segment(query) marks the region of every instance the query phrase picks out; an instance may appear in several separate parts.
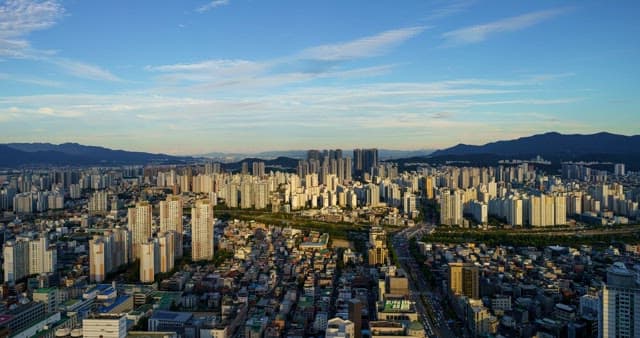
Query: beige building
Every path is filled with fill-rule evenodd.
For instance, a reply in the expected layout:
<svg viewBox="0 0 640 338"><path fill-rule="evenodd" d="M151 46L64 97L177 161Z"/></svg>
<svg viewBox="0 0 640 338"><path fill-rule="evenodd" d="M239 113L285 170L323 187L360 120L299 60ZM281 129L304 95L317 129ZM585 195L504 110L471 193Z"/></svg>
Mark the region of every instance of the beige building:
<svg viewBox="0 0 640 338"><path fill-rule="evenodd" d="M451 292L455 295L463 295L473 299L479 299L479 268L470 263L461 263L457 262L455 263L449 263L449 280Z"/></svg>
<svg viewBox="0 0 640 338"><path fill-rule="evenodd" d="M183 202L181 196L169 195L165 201L161 201L159 205L160 211L160 231L165 232L174 231L175 235L174 256L178 258L183 256L182 238L183 234Z"/></svg>
<svg viewBox="0 0 640 338"><path fill-rule="evenodd" d="M348 338L355 338L355 328L354 323L348 320L344 320L339 317L335 318L331 319L327 322L327 328L325 332L325 338L335 337Z"/></svg>
<svg viewBox="0 0 640 338"><path fill-rule="evenodd" d="M127 335L127 322L126 315L95 315L82 320L82 336L85 338L125 338Z"/></svg>
<svg viewBox="0 0 640 338"><path fill-rule="evenodd" d="M169 272L174 269L175 255L176 234L173 230L168 232L160 233L158 235L159 265L159 269L161 273Z"/></svg>
<svg viewBox="0 0 640 338"><path fill-rule="evenodd" d="M192 261L209 260L213 259L214 253L214 224L213 205L209 199L203 199L197 201L195 205L192 209Z"/></svg>
<svg viewBox="0 0 640 338"><path fill-rule="evenodd" d="M140 244L140 282L145 283L153 283L155 280L155 274L160 272L159 269L159 248L157 240L152 240L146 243Z"/></svg>
<svg viewBox="0 0 640 338"><path fill-rule="evenodd" d="M152 234L152 205L145 201L137 203L135 207L128 209L128 227L132 234L133 251L133 255L136 260L140 257L140 246L142 243L146 243Z"/></svg>
<svg viewBox="0 0 640 338"><path fill-rule="evenodd" d="M94 238L89 241L89 257L90 277L90 281L98 283L104 281L106 277L107 269L108 259L110 259L110 252L107 252L109 247L102 236L94 236Z"/></svg>
<svg viewBox="0 0 640 338"><path fill-rule="evenodd" d="M378 227L374 227L370 229L369 238L369 244L368 259L369 265L382 265L386 263L387 255L388 253L386 241L386 234L383 228Z"/></svg>
<svg viewBox="0 0 640 338"><path fill-rule="evenodd" d="M175 231L179 233L183 233L183 202L181 196L172 195L167 196L165 201L161 201L159 204L160 212L160 230L163 232L171 231Z"/></svg>

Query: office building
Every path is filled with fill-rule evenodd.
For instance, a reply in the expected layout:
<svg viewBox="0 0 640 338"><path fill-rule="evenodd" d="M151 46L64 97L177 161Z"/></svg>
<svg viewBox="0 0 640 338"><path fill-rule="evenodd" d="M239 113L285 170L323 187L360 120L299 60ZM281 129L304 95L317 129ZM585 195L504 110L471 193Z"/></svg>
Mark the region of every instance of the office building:
<svg viewBox="0 0 640 338"><path fill-rule="evenodd" d="M119 315L114 315L111 314L107 315L94 315L82 320L82 334L83 338L125 338L127 335L127 319L125 314Z"/></svg>
<svg viewBox="0 0 640 338"><path fill-rule="evenodd" d="M386 234L383 228L375 227L371 228L369 236L369 242L368 259L369 265L373 266L378 265L382 265L386 263L387 255L388 252L386 240Z"/></svg>
<svg viewBox="0 0 640 338"><path fill-rule="evenodd" d="M456 262L454 263L449 263L449 281L450 291L455 295L462 295L474 299L478 299L480 295L479 288L479 268L470 263L464 263Z"/></svg>
<svg viewBox="0 0 640 338"><path fill-rule="evenodd" d="M349 320L353 323L353 327L354 333L353 337L358 338L362 338L362 312L363 306L362 302L358 299L350 299L349 302Z"/></svg>

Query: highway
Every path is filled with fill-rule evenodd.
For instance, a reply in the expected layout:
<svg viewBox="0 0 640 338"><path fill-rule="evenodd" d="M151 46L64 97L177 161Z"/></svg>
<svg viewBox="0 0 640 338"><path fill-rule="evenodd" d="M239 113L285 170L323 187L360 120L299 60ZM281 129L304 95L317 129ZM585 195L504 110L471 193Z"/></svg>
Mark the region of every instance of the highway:
<svg viewBox="0 0 640 338"><path fill-rule="evenodd" d="M439 303L441 299L438 295L430 291L428 286L421 273L420 267L410 253L407 237L412 235L413 232L418 231L429 230L428 226L421 229L411 228L405 229L395 234L392 239L392 250L394 250L402 269L408 273L409 280L410 292L412 299L416 303L416 308L427 333L428 337L436 337L453 338L457 336L452 333L449 327L443 310Z"/></svg>

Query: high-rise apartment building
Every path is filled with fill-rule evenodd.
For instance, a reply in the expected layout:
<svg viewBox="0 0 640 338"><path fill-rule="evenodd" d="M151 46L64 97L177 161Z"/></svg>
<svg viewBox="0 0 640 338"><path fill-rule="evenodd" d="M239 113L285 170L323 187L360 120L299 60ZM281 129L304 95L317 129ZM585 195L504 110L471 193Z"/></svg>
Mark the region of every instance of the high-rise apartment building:
<svg viewBox="0 0 640 338"><path fill-rule="evenodd" d="M5 243L3 249L3 256L4 260L3 265L4 277L4 281L8 283L12 283L19 279L23 278L29 274L29 241L19 238L16 240Z"/></svg>
<svg viewBox="0 0 640 338"><path fill-rule="evenodd" d="M195 205L192 209L192 260L195 261L213 259L214 253L214 223L213 206L208 199L197 200Z"/></svg>
<svg viewBox="0 0 640 338"><path fill-rule="evenodd" d="M101 236L96 236L91 240L89 242L89 253L90 281L99 283L105 280L107 272L109 272L108 264L109 266L111 264L110 259L111 254L110 251L110 246L108 240Z"/></svg>
<svg viewBox="0 0 640 338"><path fill-rule="evenodd" d="M450 190L446 188L440 189L440 223L446 225L463 225L463 210L462 195L459 190Z"/></svg>
<svg viewBox="0 0 640 338"><path fill-rule="evenodd" d="M57 263L57 251L55 246L50 245L46 236L43 234L37 238L31 238L19 237L14 241L10 241L4 244L3 249L4 264L3 262L4 278L5 282L12 283L31 274L41 274L55 271Z"/></svg>
<svg viewBox="0 0 640 338"><path fill-rule="evenodd" d="M95 282L102 282L106 277L106 275L117 270L121 266L129 263L132 259L131 248L132 243L131 234L127 229L121 228L107 230L101 235L95 235L89 242L89 253L90 281Z"/></svg>
<svg viewBox="0 0 640 338"><path fill-rule="evenodd" d="M180 196L171 195L167 196L166 200L159 203L160 213L160 231L163 232L175 231L175 236L174 240L175 242L175 249L174 256L178 258L182 257L183 251L182 241L183 237L183 202Z"/></svg>
<svg viewBox="0 0 640 338"><path fill-rule="evenodd" d="M133 250L133 256L135 259L139 258L140 244L147 243L152 234L152 205L145 201L137 203L135 207L128 209L128 227L132 234Z"/></svg>
<svg viewBox="0 0 640 338"><path fill-rule="evenodd" d="M88 208L90 213L106 213L108 210L109 201L108 197L108 193L105 191L96 191L91 197L88 204Z"/></svg>
<svg viewBox="0 0 640 338"><path fill-rule="evenodd" d="M640 337L640 288L635 273L627 269L623 263L615 263L607 272L607 281L600 294L601 304L598 327L599 331L599 337L614 337L625 338Z"/></svg>
<svg viewBox="0 0 640 338"><path fill-rule="evenodd" d="M175 249L177 234L175 231L168 231L170 232L159 233L157 234L159 257L159 272L163 273L170 272L174 268L175 256Z"/></svg>
<svg viewBox="0 0 640 338"><path fill-rule="evenodd" d="M146 243L141 243L140 246L140 282L145 283L153 283L155 280L155 274L159 273L159 259L160 261L159 252L159 244L157 240L150 240Z"/></svg>
<svg viewBox="0 0 640 338"><path fill-rule="evenodd" d="M363 179L365 174L370 174L372 169L378 166L378 149L374 148L370 149L353 149L354 168L355 176Z"/></svg>

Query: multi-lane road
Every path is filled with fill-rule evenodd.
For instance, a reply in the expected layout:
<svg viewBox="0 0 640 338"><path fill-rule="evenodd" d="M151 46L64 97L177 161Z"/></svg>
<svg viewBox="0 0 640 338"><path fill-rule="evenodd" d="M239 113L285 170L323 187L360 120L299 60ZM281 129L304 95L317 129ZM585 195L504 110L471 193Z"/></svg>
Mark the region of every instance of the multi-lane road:
<svg viewBox="0 0 640 338"><path fill-rule="evenodd" d="M408 274L411 298L415 303L421 320L429 337L436 337L453 338L457 336L452 333L448 325L443 309L440 304L441 299L440 296L430 290L423 276L419 265L409 251L409 244L407 238L417 231L430 231L429 227L421 228L407 228L395 234L392 239L392 246L391 250L395 251L402 269Z"/></svg>

